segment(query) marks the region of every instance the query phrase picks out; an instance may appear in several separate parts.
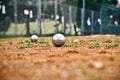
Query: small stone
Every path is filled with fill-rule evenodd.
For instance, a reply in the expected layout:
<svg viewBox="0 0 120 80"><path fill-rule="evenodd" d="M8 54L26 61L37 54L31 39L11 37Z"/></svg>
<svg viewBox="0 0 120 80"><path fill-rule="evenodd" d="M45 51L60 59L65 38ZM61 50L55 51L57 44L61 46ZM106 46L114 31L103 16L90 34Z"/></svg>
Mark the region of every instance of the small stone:
<svg viewBox="0 0 120 80"><path fill-rule="evenodd" d="M94 62L93 67L94 65L94 68L98 69L102 69L104 66L105 65L101 62Z"/></svg>

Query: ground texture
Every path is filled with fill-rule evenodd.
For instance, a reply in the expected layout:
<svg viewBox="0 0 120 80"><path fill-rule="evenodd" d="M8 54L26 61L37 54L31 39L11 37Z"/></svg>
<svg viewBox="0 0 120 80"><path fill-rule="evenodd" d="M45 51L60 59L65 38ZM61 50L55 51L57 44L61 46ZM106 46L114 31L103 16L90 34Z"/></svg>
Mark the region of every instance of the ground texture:
<svg viewBox="0 0 120 80"><path fill-rule="evenodd" d="M0 41L0 80L120 80L120 36L108 35L95 35L93 36L82 36L70 37L66 37L66 42L64 46L62 47L54 47L54 46L51 41L51 37L39 37L39 39L37 43L31 43L31 42L29 38L1 38Z"/></svg>

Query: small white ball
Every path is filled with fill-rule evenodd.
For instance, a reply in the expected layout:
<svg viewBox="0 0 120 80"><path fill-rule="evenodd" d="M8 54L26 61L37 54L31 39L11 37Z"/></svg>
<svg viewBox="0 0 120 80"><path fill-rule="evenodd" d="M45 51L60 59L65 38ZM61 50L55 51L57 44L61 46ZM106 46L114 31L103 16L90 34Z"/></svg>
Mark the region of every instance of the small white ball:
<svg viewBox="0 0 120 80"><path fill-rule="evenodd" d="M63 46L65 43L65 36L62 34L59 33L55 34L52 38L52 42L54 46L59 47Z"/></svg>
<svg viewBox="0 0 120 80"><path fill-rule="evenodd" d="M31 38L31 42L37 42L38 40L38 36L36 35L32 35Z"/></svg>

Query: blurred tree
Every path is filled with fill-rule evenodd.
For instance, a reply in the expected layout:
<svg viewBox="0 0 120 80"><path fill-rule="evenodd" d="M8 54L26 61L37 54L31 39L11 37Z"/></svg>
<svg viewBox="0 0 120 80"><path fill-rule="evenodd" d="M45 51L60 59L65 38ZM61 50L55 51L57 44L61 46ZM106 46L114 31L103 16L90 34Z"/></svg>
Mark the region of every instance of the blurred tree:
<svg viewBox="0 0 120 80"><path fill-rule="evenodd" d="M94 6L95 5L99 3L107 3L113 5L115 5L117 2L117 0L85 0L87 10L88 9L92 9ZM82 7L82 1L84 0L78 0L78 7ZM75 0L73 0L73 1L74 1Z"/></svg>

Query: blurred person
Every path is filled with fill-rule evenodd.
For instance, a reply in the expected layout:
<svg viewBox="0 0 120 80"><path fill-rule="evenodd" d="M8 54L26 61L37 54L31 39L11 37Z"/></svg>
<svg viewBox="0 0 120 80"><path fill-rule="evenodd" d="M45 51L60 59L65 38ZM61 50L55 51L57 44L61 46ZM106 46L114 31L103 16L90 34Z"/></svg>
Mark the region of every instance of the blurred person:
<svg viewBox="0 0 120 80"><path fill-rule="evenodd" d="M117 2L116 7L120 8L120 0L117 0L118 4Z"/></svg>

